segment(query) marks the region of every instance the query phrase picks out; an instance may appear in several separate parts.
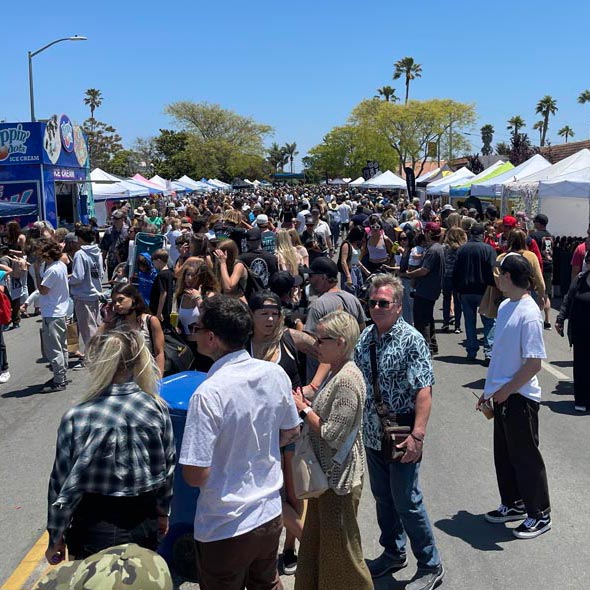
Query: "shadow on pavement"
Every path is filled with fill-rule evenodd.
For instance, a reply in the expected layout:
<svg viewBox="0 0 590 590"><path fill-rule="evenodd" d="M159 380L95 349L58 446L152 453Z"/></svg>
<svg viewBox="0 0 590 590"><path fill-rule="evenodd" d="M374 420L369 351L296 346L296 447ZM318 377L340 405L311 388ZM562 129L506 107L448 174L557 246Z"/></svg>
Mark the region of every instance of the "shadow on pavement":
<svg viewBox="0 0 590 590"><path fill-rule="evenodd" d="M574 403L573 399L571 400L549 401L542 401L541 405L545 406L553 412L564 415L568 415L577 416L584 415L584 413L574 411Z"/></svg>
<svg viewBox="0 0 590 590"><path fill-rule="evenodd" d="M462 509L449 519L442 519L436 522L435 526L450 536L458 538L472 546L473 548L484 551L502 551L505 549L497 543L511 541L515 539L510 529L504 526L491 524L485 521L482 514L473 514Z"/></svg>
<svg viewBox="0 0 590 590"><path fill-rule="evenodd" d="M397 580L392 576L387 575L376 579L374 579L374 590L403 590L409 582L408 580Z"/></svg>
<svg viewBox="0 0 590 590"><path fill-rule="evenodd" d="M22 398L29 397L35 395L47 395L46 393L42 393L43 384L34 384L36 385L31 385L19 390L16 390L5 393L3 393L0 397L5 398Z"/></svg>
<svg viewBox="0 0 590 590"><path fill-rule="evenodd" d="M573 367L573 358L572 360L564 361L560 361L558 360L554 361L550 361L550 364L559 367Z"/></svg>
<svg viewBox="0 0 590 590"><path fill-rule="evenodd" d="M469 360L465 356L449 355L435 355L434 360L437 361L449 363L454 364L467 365L471 365L475 366L479 364Z"/></svg>
<svg viewBox="0 0 590 590"><path fill-rule="evenodd" d="M558 381L554 389L550 394L563 395L569 395L573 396L574 394L573 382L569 381Z"/></svg>
<svg viewBox="0 0 590 590"><path fill-rule="evenodd" d="M466 388L483 390L485 386L486 379L485 378L481 378L477 380L469 383L464 384L462 387Z"/></svg>

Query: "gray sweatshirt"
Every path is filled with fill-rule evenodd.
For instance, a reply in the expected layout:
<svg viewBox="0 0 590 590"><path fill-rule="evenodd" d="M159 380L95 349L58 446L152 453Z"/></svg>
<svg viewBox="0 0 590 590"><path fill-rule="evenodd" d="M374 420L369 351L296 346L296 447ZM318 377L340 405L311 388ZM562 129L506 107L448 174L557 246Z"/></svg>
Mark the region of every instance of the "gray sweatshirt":
<svg viewBox="0 0 590 590"><path fill-rule="evenodd" d="M98 299L102 292L102 288L101 284L103 272L103 266L102 255L97 244L83 245L79 251L75 253L73 263L73 269L72 274L69 280L71 297L91 301Z"/></svg>

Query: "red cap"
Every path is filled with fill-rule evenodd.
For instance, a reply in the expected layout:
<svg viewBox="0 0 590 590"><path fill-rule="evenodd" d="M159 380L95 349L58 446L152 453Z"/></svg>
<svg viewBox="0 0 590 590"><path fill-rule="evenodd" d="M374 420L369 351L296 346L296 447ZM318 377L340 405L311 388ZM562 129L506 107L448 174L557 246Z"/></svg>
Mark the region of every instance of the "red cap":
<svg viewBox="0 0 590 590"><path fill-rule="evenodd" d="M503 225L509 227L516 227L517 223L517 221L515 217L511 216L504 216L503 219Z"/></svg>

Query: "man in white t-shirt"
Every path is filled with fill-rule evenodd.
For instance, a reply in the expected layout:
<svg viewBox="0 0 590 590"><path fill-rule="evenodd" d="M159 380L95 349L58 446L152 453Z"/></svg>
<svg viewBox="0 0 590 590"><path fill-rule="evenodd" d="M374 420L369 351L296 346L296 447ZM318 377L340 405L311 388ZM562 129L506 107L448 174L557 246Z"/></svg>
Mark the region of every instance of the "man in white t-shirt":
<svg viewBox="0 0 590 590"><path fill-rule="evenodd" d="M60 245L52 241L48 241L41 246L41 256L46 265L39 288L40 295L39 303L42 319L42 336L45 355L51 366L53 377L43 385L43 392L61 391L66 389L67 381L68 352L67 347L67 327L66 320L69 302L69 293L67 269L66 265L60 260L62 253Z"/></svg>
<svg viewBox="0 0 590 590"><path fill-rule="evenodd" d="M524 521L512 532L517 538L526 539L537 537L551 528L550 503L545 465L539 449L538 417L541 395L541 389L536 376L546 355L543 338L543 320L538 307L528 292L532 271L530 264L520 253L509 253L500 263L499 289L509 298L501 303L497 316L495 338L484 391L478 403L478 410L491 398L494 408L494 459L501 500L499 508L485 514L486 520L493 523L502 523L519 520Z"/></svg>
<svg viewBox="0 0 590 590"><path fill-rule="evenodd" d="M244 580L257 580L257 584L248 587L276 590L281 587L277 569L278 544L282 528L280 491L283 484L279 447L291 443L298 437L300 421L292 396L290 380L282 368L273 363L253 359L244 348L253 331L253 321L249 310L238 300L221 294L204 300L196 332L198 350L215 361L203 382L191 397L179 462L183 465L183 477L188 484L200 488L195 517L194 530L201 587L205 589L230 588L243 588Z"/></svg>

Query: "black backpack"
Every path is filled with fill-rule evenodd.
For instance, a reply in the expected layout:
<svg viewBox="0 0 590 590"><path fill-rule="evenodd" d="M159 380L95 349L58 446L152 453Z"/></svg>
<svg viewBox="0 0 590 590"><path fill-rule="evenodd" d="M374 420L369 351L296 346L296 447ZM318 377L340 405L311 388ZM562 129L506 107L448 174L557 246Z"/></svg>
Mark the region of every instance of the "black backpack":
<svg viewBox="0 0 590 590"><path fill-rule="evenodd" d="M190 370L195 360L194 354L178 332L171 325L162 325L162 329L164 334L164 352L165 358L164 373L164 377L186 371ZM149 315L147 320L147 324L150 336L153 346L153 338L151 322L153 316Z"/></svg>

